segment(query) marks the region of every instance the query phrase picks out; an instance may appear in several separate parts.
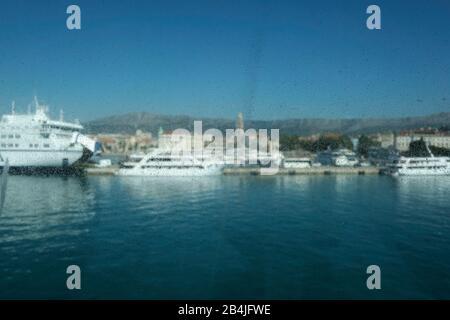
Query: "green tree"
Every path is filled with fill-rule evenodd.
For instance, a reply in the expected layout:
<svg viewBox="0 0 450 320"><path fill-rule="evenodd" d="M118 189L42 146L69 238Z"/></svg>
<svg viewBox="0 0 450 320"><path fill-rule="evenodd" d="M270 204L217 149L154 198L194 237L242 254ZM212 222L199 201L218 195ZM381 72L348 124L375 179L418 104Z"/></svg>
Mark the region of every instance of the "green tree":
<svg viewBox="0 0 450 320"><path fill-rule="evenodd" d="M297 150L300 146L299 139L297 136L283 135L281 135L280 140L280 150L285 151Z"/></svg>
<svg viewBox="0 0 450 320"><path fill-rule="evenodd" d="M433 155L438 156L443 156L450 157L450 149L438 147L433 146L429 146L430 150L433 154Z"/></svg>
<svg viewBox="0 0 450 320"><path fill-rule="evenodd" d="M315 141L312 145L312 151L317 152L325 150L329 148L333 149L331 150L342 148L352 149L353 145L350 138L348 136L344 135L321 135L318 140Z"/></svg>
<svg viewBox="0 0 450 320"><path fill-rule="evenodd" d="M358 140L358 145L357 152L361 155L365 157L369 156L368 155L368 152L371 147L376 147L380 145L377 141L372 140L371 138L363 134L363 135L360 136Z"/></svg>
<svg viewBox="0 0 450 320"><path fill-rule="evenodd" d="M424 157L429 156L429 153L427 149L425 141L424 141L422 137L420 140L413 141L410 143L408 152L406 152L406 155L412 157Z"/></svg>

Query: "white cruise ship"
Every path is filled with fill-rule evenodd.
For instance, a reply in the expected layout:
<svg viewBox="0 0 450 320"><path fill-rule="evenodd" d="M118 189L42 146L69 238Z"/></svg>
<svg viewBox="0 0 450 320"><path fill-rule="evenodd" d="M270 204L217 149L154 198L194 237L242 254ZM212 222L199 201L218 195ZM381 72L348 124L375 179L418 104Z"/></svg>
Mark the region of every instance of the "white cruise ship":
<svg viewBox="0 0 450 320"><path fill-rule="evenodd" d="M429 156L427 157L409 157L399 156L391 158L389 162L386 167L386 173L395 176L401 176L412 175L416 176L435 175L450 175L450 157L438 156L434 156L427 144L426 146Z"/></svg>
<svg viewBox="0 0 450 320"><path fill-rule="evenodd" d="M177 156L171 155L170 151L156 150L145 155L131 155L129 161L123 162L117 174L124 176L197 176L220 175L224 166L222 162L215 161L210 159L198 159L191 156Z"/></svg>
<svg viewBox="0 0 450 320"><path fill-rule="evenodd" d="M83 128L78 122L73 123L63 121L62 114L58 121L50 119L48 115L48 107L44 105L40 105L36 97L34 100L35 108L35 113L20 114L16 114L13 102L11 114L3 115L0 122L0 166L4 166L5 162L8 161L11 168L63 168L71 165L82 157L85 149L89 150L91 153L95 153L99 147L96 141L80 133Z"/></svg>
<svg viewBox="0 0 450 320"><path fill-rule="evenodd" d="M400 157L394 160L387 165L387 173L394 176L419 175L450 175L450 157Z"/></svg>

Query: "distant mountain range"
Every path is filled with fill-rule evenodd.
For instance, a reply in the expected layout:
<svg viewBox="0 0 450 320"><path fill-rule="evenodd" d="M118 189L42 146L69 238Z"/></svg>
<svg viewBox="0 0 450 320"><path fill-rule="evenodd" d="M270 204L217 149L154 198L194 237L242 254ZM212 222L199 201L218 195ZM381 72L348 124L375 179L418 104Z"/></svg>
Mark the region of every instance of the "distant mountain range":
<svg viewBox="0 0 450 320"><path fill-rule="evenodd" d="M266 129L280 129L280 134L301 135L308 135L317 133L332 132L337 132L347 134L368 133L392 131L396 131L426 127L433 127L450 126L450 112L427 115L426 116L395 118L370 118L336 119L307 118L301 119L271 120L244 120L245 128ZM161 126L166 131L180 128L184 128L192 131L194 120L203 120L203 129L214 128L222 130L235 128L235 120L230 119L210 118L201 119L188 116L175 116L155 114L144 112L136 112L120 115L110 116L105 118L97 119L84 124L87 132L92 134L99 133L116 133L133 134L139 129L146 132L150 132L155 135Z"/></svg>

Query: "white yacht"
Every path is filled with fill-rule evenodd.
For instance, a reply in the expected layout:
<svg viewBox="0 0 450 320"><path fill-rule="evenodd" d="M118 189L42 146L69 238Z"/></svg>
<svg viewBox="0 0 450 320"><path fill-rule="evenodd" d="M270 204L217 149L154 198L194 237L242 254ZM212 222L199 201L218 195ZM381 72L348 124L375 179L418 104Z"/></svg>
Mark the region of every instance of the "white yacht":
<svg viewBox="0 0 450 320"><path fill-rule="evenodd" d="M50 168L59 168L66 167L71 165L82 157L85 149L89 150L89 152L94 153L98 150L98 145L96 141L80 133L83 128L78 122L64 122L62 112L59 121L51 120L48 114L48 107L40 104L35 96L34 102L35 106L35 113L28 112L27 114L16 114L14 103L13 104L11 114L3 115L0 121L0 166L4 166L7 159L11 168L33 168L37 167Z"/></svg>
<svg viewBox="0 0 450 320"><path fill-rule="evenodd" d="M224 166L222 162L215 161L211 159L199 159L192 156L174 156L168 151L156 150L145 155L139 154L135 154L130 156L128 161L123 162L117 174L125 176L195 176L220 175Z"/></svg>
<svg viewBox="0 0 450 320"><path fill-rule="evenodd" d="M403 156L392 158L390 162L387 164L385 172L394 176L416 175L450 175L450 157L434 156L427 146L427 148L429 155L428 157L403 157Z"/></svg>

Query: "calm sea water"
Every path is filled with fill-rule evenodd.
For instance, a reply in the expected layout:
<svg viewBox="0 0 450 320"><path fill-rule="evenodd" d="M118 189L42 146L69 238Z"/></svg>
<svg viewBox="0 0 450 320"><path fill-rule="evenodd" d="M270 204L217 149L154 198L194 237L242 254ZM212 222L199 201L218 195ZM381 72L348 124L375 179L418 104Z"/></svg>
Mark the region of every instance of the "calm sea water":
<svg viewBox="0 0 450 320"><path fill-rule="evenodd" d="M304 298L450 298L450 177L405 178L397 179L379 176L319 176L253 177L233 176L190 178L82 177L35 177L13 176L9 179L5 206L0 218L0 298L148 298L152 299L225 298L299 299ZM72 264L81 266L82 290L66 290L66 267ZM366 267L373 264L381 267L381 290L369 291L366 286Z"/></svg>

